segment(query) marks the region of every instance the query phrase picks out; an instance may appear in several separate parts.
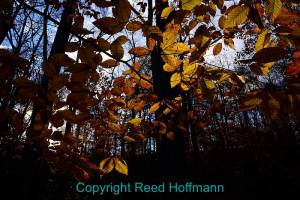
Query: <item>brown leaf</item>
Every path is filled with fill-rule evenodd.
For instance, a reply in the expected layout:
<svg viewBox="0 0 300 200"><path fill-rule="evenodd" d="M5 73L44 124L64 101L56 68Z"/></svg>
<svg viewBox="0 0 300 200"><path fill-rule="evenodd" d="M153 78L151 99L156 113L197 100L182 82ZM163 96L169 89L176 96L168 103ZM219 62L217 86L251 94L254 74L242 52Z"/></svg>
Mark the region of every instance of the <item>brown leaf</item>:
<svg viewBox="0 0 300 200"><path fill-rule="evenodd" d="M116 3L114 8L112 10L114 17L116 17L121 23L125 23L128 22L131 12L131 6L128 0L119 0L117 1L113 1Z"/></svg>
<svg viewBox="0 0 300 200"><path fill-rule="evenodd" d="M108 51L110 48L110 43L106 40L102 38L99 38L97 41L98 46L104 51Z"/></svg>
<svg viewBox="0 0 300 200"><path fill-rule="evenodd" d="M221 52L222 48L222 43L219 43L215 45L213 49L213 55L217 55Z"/></svg>
<svg viewBox="0 0 300 200"><path fill-rule="evenodd" d="M79 46L78 42L70 42L66 44L65 51L68 52L74 52L78 50Z"/></svg>
<svg viewBox="0 0 300 200"><path fill-rule="evenodd" d="M255 53L252 59L252 60L257 62L260 63L266 63L273 62L279 60L285 56L285 52L282 48L276 47L271 47L267 48L264 48Z"/></svg>
<svg viewBox="0 0 300 200"><path fill-rule="evenodd" d="M141 29L143 24L141 22L137 21L132 21L127 24L126 29L129 31L135 32Z"/></svg>
<svg viewBox="0 0 300 200"><path fill-rule="evenodd" d="M107 34L111 34L112 35L119 32L123 29L124 26L123 25L118 19L110 17L103 17L105 18L98 19L92 23L95 25L103 32Z"/></svg>
<svg viewBox="0 0 300 200"><path fill-rule="evenodd" d="M134 55L138 57L144 57L150 54L151 53L149 49L142 47L134 47L136 48L132 48L129 52L129 53Z"/></svg>
<svg viewBox="0 0 300 200"><path fill-rule="evenodd" d="M102 67L105 68L110 68L118 66L119 63L115 60L113 59L109 59L101 63Z"/></svg>

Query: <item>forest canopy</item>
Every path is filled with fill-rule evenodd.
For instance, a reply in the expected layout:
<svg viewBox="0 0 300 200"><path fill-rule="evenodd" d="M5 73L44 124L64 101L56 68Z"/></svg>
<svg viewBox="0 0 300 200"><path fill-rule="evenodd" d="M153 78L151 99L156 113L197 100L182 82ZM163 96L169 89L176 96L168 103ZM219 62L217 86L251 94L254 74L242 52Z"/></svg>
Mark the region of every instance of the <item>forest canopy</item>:
<svg viewBox="0 0 300 200"><path fill-rule="evenodd" d="M36 156L50 164L53 172L69 174L78 180L87 180L96 174L101 176L115 170L120 173L128 175L128 166L124 155L137 153L137 149L130 151L132 145L146 142L145 152L157 151L159 141L176 141L179 134L189 141L184 148L195 156L207 151L215 144L223 148L271 143L275 139L286 145L296 144L299 139L300 101L300 8L297 0L113 0L2 0L0 8L0 137L1 151L6 152L5 156L16 160L24 158L24 152L36 149Z"/></svg>

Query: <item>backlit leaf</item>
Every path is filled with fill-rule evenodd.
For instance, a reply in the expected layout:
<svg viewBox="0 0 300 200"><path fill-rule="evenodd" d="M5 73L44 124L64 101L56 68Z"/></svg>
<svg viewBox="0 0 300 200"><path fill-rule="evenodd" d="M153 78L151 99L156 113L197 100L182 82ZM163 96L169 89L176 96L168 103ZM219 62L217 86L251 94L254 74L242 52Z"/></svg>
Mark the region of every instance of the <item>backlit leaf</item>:
<svg viewBox="0 0 300 200"><path fill-rule="evenodd" d="M106 68L110 68L118 66L118 62L116 60L112 59L109 59L101 63L102 67Z"/></svg>
<svg viewBox="0 0 300 200"><path fill-rule="evenodd" d="M194 9L197 5L200 5L203 0L181 0L182 5L182 9L185 10L190 10Z"/></svg>
<svg viewBox="0 0 300 200"><path fill-rule="evenodd" d="M181 75L180 74L176 72L177 73L173 73L171 77L170 82L171 88L175 87L177 85L181 82Z"/></svg>
<svg viewBox="0 0 300 200"><path fill-rule="evenodd" d="M110 35L120 32L123 28L123 26L118 19L110 17L104 17L100 19L98 19L92 23L95 25L103 32L107 34L112 34Z"/></svg>
<svg viewBox="0 0 300 200"><path fill-rule="evenodd" d="M143 24L141 22L137 21L132 21L127 24L126 29L129 31L135 32L141 29Z"/></svg>
<svg viewBox="0 0 300 200"><path fill-rule="evenodd" d="M215 84L210 80L206 78L203 79L207 88L210 89L210 90L215 88Z"/></svg>
<svg viewBox="0 0 300 200"><path fill-rule="evenodd" d="M139 126L142 121L142 119L140 118L135 118L130 120L127 122L135 126Z"/></svg>
<svg viewBox="0 0 300 200"><path fill-rule="evenodd" d="M99 167L104 173L108 173L112 171L114 167L114 159L110 157L108 158L107 158L101 161L99 165Z"/></svg>
<svg viewBox="0 0 300 200"><path fill-rule="evenodd" d="M222 43L219 43L215 45L213 49L213 55L217 55L221 52L222 48Z"/></svg>
<svg viewBox="0 0 300 200"><path fill-rule="evenodd" d="M179 55L189 51L191 49L184 43L178 42L180 43L177 43L170 45L167 47L163 49L164 54L171 55Z"/></svg>
<svg viewBox="0 0 300 200"><path fill-rule="evenodd" d="M271 22L274 22L275 19L279 14L282 7L282 3L281 0L268 0L268 2L266 8L266 12L269 17Z"/></svg>
<svg viewBox="0 0 300 200"><path fill-rule="evenodd" d="M255 45L255 50L258 51L262 49L263 47L264 49L264 45L267 32L268 34L268 29L264 29L259 35Z"/></svg>
<svg viewBox="0 0 300 200"><path fill-rule="evenodd" d="M164 8L161 14L161 18L164 19L166 19L168 16L173 10L173 8L171 7L168 7Z"/></svg>
<svg viewBox="0 0 300 200"><path fill-rule="evenodd" d="M173 66L167 63L165 63L163 67L164 71L168 72L172 72L176 70L179 66Z"/></svg>
<svg viewBox="0 0 300 200"><path fill-rule="evenodd" d="M128 142L134 142L135 140L135 139L129 136L124 136L123 139Z"/></svg>
<svg viewBox="0 0 300 200"><path fill-rule="evenodd" d="M129 52L129 53L134 55L138 57L144 57L150 54L152 52L148 49L143 47L134 47L136 48L132 48Z"/></svg>
<svg viewBox="0 0 300 200"><path fill-rule="evenodd" d="M160 102L156 102L158 103L153 104L150 108L148 112L148 113L152 113L156 112L159 108L160 106Z"/></svg>
<svg viewBox="0 0 300 200"><path fill-rule="evenodd" d="M114 158L115 164L115 168L118 172L123 174L128 175L128 166L126 162L124 162L126 161L122 159L122 160L118 158Z"/></svg>
<svg viewBox="0 0 300 200"><path fill-rule="evenodd" d="M224 28L232 28L243 23L247 20L249 9L247 6L238 6L234 8L229 12L227 17L225 21Z"/></svg>

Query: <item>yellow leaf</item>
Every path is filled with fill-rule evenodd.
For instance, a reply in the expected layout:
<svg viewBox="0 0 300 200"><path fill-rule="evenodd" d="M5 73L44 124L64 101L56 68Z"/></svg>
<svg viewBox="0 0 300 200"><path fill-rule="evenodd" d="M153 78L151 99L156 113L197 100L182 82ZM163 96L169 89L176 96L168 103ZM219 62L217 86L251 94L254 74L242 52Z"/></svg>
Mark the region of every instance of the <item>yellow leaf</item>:
<svg viewBox="0 0 300 200"><path fill-rule="evenodd" d="M135 139L129 136L124 136L123 139L128 142L134 142L135 140Z"/></svg>
<svg viewBox="0 0 300 200"><path fill-rule="evenodd" d="M161 14L161 18L164 19L166 19L173 10L173 8L171 7L167 7L165 8L164 8Z"/></svg>
<svg viewBox="0 0 300 200"><path fill-rule="evenodd" d="M163 112L163 114L167 115L171 110L170 108L166 108Z"/></svg>
<svg viewBox="0 0 300 200"><path fill-rule="evenodd" d="M112 131L116 132L120 132L121 130L121 129L120 125L116 124L117 123L108 122L108 126Z"/></svg>
<svg viewBox="0 0 300 200"><path fill-rule="evenodd" d="M243 23L247 20L249 9L247 6L238 6L234 8L228 13L227 20L226 18L224 28L230 28L234 27Z"/></svg>
<svg viewBox="0 0 300 200"><path fill-rule="evenodd" d="M108 173L112 171L114 167L114 162L113 158L109 157L110 158L107 158L101 161L99 165L99 167L104 173Z"/></svg>
<svg viewBox="0 0 300 200"><path fill-rule="evenodd" d="M170 80L171 88L175 87L177 85L181 82L181 75L180 74L176 72L177 73L173 73Z"/></svg>
<svg viewBox="0 0 300 200"><path fill-rule="evenodd" d="M189 64L191 63L185 62L183 68L183 75L186 76L190 76L194 74L197 70L198 65L195 63Z"/></svg>
<svg viewBox="0 0 300 200"><path fill-rule="evenodd" d="M193 7L197 7L196 6L201 4L202 0L181 0L182 4L182 9L185 10L191 10L195 8Z"/></svg>
<svg viewBox="0 0 300 200"><path fill-rule="evenodd" d="M275 62L269 62L271 63L267 63L263 64L263 65L262 69L261 67L262 75L267 76L268 75L270 70Z"/></svg>
<svg viewBox="0 0 300 200"><path fill-rule="evenodd" d="M177 24L171 24L167 25L166 31L162 34L163 36L163 41L160 46L161 46L162 49L164 49L168 47L176 42L176 38L178 37L178 31L180 30L180 26Z"/></svg>
<svg viewBox="0 0 300 200"><path fill-rule="evenodd" d="M184 84L182 81L180 85L182 90L184 91L188 91L189 90L189 86L185 83Z"/></svg>
<svg viewBox="0 0 300 200"><path fill-rule="evenodd" d="M215 87L214 83L210 80L206 78L204 78L204 82L205 82L207 88L210 89L210 90L215 88Z"/></svg>
<svg viewBox="0 0 300 200"><path fill-rule="evenodd" d="M150 108L148 112L148 113L152 113L156 112L159 108L160 106L160 102L156 102L158 103L153 104Z"/></svg>
<svg viewBox="0 0 300 200"><path fill-rule="evenodd" d="M135 118L130 120L127 122L135 126L139 126L142 120L141 118Z"/></svg>
<svg viewBox="0 0 300 200"><path fill-rule="evenodd" d="M184 43L178 42L180 43L175 43L164 48L163 49L164 54L171 55L179 55L190 50L190 48Z"/></svg>
<svg viewBox="0 0 300 200"><path fill-rule="evenodd" d="M274 22L275 18L280 14L280 11L282 7L282 3L281 0L268 0L268 5L266 7L266 12L269 17L270 17L270 21L273 22Z"/></svg>
<svg viewBox="0 0 300 200"><path fill-rule="evenodd" d="M162 55L162 58L165 63L167 63L172 66L177 67L182 63L182 61L177 59L176 58L174 55Z"/></svg>
<svg viewBox="0 0 300 200"><path fill-rule="evenodd" d="M263 29L263 30L259 35L255 45L255 51L258 51L262 49L263 47L264 49L264 45L267 32L268 34L268 29Z"/></svg>
<svg viewBox="0 0 300 200"><path fill-rule="evenodd" d="M219 80L218 79L217 83L221 83L226 80L230 78L231 76L231 75L227 73L223 73Z"/></svg>
<svg viewBox="0 0 300 200"><path fill-rule="evenodd" d="M128 166L124 159L121 160L117 158L114 158L115 162L115 168L118 172L123 174L128 175Z"/></svg>
<svg viewBox="0 0 300 200"><path fill-rule="evenodd" d="M164 71L168 72L172 72L176 70L179 66L173 66L167 63L165 63L163 67Z"/></svg>
<svg viewBox="0 0 300 200"><path fill-rule="evenodd" d="M219 43L215 45L213 49L213 55L217 55L221 52L222 48L222 43Z"/></svg>

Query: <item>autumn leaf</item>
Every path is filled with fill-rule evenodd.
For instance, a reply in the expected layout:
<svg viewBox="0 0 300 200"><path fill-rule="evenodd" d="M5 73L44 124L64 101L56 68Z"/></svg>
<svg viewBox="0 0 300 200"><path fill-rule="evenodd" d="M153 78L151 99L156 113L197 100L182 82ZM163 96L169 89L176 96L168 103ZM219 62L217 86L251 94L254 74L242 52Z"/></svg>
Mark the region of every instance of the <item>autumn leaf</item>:
<svg viewBox="0 0 300 200"><path fill-rule="evenodd" d="M173 73L171 77L170 82L171 88L173 88L181 82L181 75L180 74L176 72L177 73Z"/></svg>
<svg viewBox="0 0 300 200"><path fill-rule="evenodd" d="M102 38L99 38L97 41L97 45L104 51L108 51L110 48L110 43L106 40Z"/></svg>
<svg viewBox="0 0 300 200"><path fill-rule="evenodd" d="M187 83L182 82L181 81L180 86L183 91L188 91L190 89L189 85L185 84Z"/></svg>
<svg viewBox="0 0 300 200"><path fill-rule="evenodd" d="M143 47L136 47L132 48L130 51L129 49L129 53L134 55L138 57L144 57L150 54L152 52L148 49Z"/></svg>
<svg viewBox="0 0 300 200"><path fill-rule="evenodd" d="M252 60L257 62L260 63L267 63L275 61L282 59L285 55L285 51L282 48L278 47L271 47L267 48L264 48L255 53L252 59Z"/></svg>
<svg viewBox="0 0 300 200"><path fill-rule="evenodd" d="M231 77L231 74L227 73L222 73L221 77L218 79L217 83L219 84L227 80Z"/></svg>
<svg viewBox="0 0 300 200"><path fill-rule="evenodd" d="M139 112L140 111L144 108L145 104L146 103L142 100L143 101L139 101L135 103L133 108L135 112Z"/></svg>
<svg viewBox="0 0 300 200"><path fill-rule="evenodd" d="M206 78L203 79L207 88L211 90L215 88L215 84L210 80Z"/></svg>
<svg viewBox="0 0 300 200"><path fill-rule="evenodd" d="M178 42L180 43L175 43L166 47L163 49L163 53L169 55L179 55L189 51L191 49L184 43Z"/></svg>
<svg viewBox="0 0 300 200"><path fill-rule="evenodd" d="M173 10L173 8L171 7L167 7L165 8L164 8L161 14L161 18L164 19L166 19Z"/></svg>
<svg viewBox="0 0 300 200"><path fill-rule="evenodd" d="M151 38L147 38L147 45L148 49L152 51L154 48L156 44L156 41L155 40Z"/></svg>
<svg viewBox="0 0 300 200"><path fill-rule="evenodd" d="M110 48L112 54L114 58L119 59L123 58L124 54L124 50L122 46L124 44L128 41L128 38L126 36L122 35L123 36L119 36L115 41L111 43Z"/></svg>
<svg viewBox="0 0 300 200"><path fill-rule="evenodd" d="M223 15L219 18L218 22L218 26L222 29L224 29L226 19L224 15Z"/></svg>
<svg viewBox="0 0 300 200"><path fill-rule="evenodd" d="M163 61L171 66L178 67L182 62L182 61L177 59L174 55L162 55L162 57Z"/></svg>
<svg viewBox="0 0 300 200"><path fill-rule="evenodd" d="M128 175L128 166L126 162L124 162L126 161L122 159L122 160L118 158L114 158L115 165L115 169L120 173L123 174Z"/></svg>
<svg viewBox="0 0 300 200"><path fill-rule="evenodd" d="M182 5L182 9L185 10L190 10L194 9L197 5L200 5L203 0L181 0Z"/></svg>
<svg viewBox="0 0 300 200"><path fill-rule="evenodd" d="M107 34L111 34L112 35L119 32L123 29L123 26L118 19L110 17L104 17L102 18L97 20L93 22L94 25L98 27L101 31Z"/></svg>
<svg viewBox="0 0 300 200"><path fill-rule="evenodd" d="M79 46L78 42L70 42L66 44L65 51L68 52L74 52L78 50Z"/></svg>
<svg viewBox="0 0 300 200"><path fill-rule="evenodd" d="M108 122L108 127L113 131L119 133L117 132L121 132L121 128L120 125L112 122Z"/></svg>
<svg viewBox="0 0 300 200"><path fill-rule="evenodd" d="M272 62L263 64L258 63L254 63L250 65L250 67L251 71L255 73L256 74L266 76L268 75L270 70L274 63L275 62Z"/></svg>
<svg viewBox="0 0 300 200"><path fill-rule="evenodd" d="M160 106L160 102L156 102L158 103L153 104L150 108L148 112L149 113L154 113L158 110Z"/></svg>
<svg viewBox="0 0 300 200"><path fill-rule="evenodd" d="M255 45L255 51L258 51L264 48L265 38L266 40L266 34L268 33L268 29L263 29L261 33L259 35Z"/></svg>
<svg viewBox="0 0 300 200"><path fill-rule="evenodd" d="M123 139L128 142L134 142L135 140L135 139L129 136L124 136Z"/></svg>
<svg viewBox="0 0 300 200"><path fill-rule="evenodd" d="M102 67L105 68L110 68L118 66L118 62L116 60L112 59L109 59L101 63Z"/></svg>
<svg viewBox="0 0 300 200"><path fill-rule="evenodd" d="M183 70L182 74L184 79L187 77L189 77L193 75L197 70L198 66L196 63L189 63L189 61L187 60L185 60L183 66Z"/></svg>
<svg viewBox="0 0 300 200"><path fill-rule="evenodd" d="M135 126L135 127L141 125L139 124L143 121L142 120L141 118L135 118L128 121L128 123L129 123Z"/></svg>
<svg viewBox="0 0 300 200"><path fill-rule="evenodd" d="M101 171L102 170L104 173L108 173L111 172L114 168L115 163L114 165L114 159L110 157L108 158L107 158L103 160L99 163L99 167Z"/></svg>
<svg viewBox="0 0 300 200"><path fill-rule="evenodd" d="M166 49L167 48L177 42L176 41L176 40L178 36L178 31L180 30L180 26L177 24L169 24L167 27L166 31L162 34L163 38L163 41L160 46L161 46L162 49Z"/></svg>
<svg viewBox="0 0 300 200"><path fill-rule="evenodd" d="M115 6L112 10L114 17L115 17L122 23L126 23L129 19L131 12L131 6L129 2L127 1L129 0L118 0L115 5Z"/></svg>
<svg viewBox="0 0 300 200"><path fill-rule="evenodd" d="M168 72L172 72L176 70L179 66L173 66L167 63L165 63L163 67L164 71Z"/></svg>
<svg viewBox="0 0 300 200"><path fill-rule="evenodd" d="M266 8L266 12L269 17L271 22L274 22L275 18L279 15L282 7L282 3L281 0L268 0L268 2Z"/></svg>
<svg viewBox="0 0 300 200"><path fill-rule="evenodd" d="M215 45L213 49L213 55L217 55L221 52L222 48L222 43L219 43Z"/></svg>
<svg viewBox="0 0 300 200"><path fill-rule="evenodd" d="M235 49L235 47L233 39L229 38L225 38L224 41L225 45L229 46L230 48Z"/></svg>
<svg viewBox="0 0 300 200"><path fill-rule="evenodd" d="M135 32L141 29L143 24L141 22L137 21L132 21L127 24L126 29L129 31Z"/></svg>
<svg viewBox="0 0 300 200"><path fill-rule="evenodd" d="M258 91L255 91L248 93L246 97L242 100L242 108L240 109L246 109L246 110L254 108L258 106L263 102L263 98L260 92Z"/></svg>
<svg viewBox="0 0 300 200"><path fill-rule="evenodd" d="M232 28L243 23L247 20L249 9L247 6L238 6L234 8L229 12L227 17L225 21L224 28Z"/></svg>

